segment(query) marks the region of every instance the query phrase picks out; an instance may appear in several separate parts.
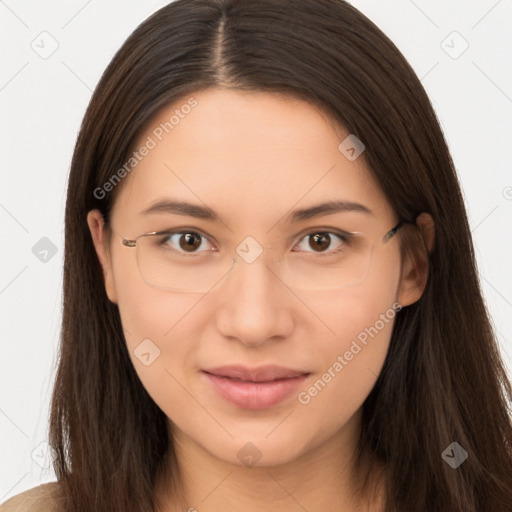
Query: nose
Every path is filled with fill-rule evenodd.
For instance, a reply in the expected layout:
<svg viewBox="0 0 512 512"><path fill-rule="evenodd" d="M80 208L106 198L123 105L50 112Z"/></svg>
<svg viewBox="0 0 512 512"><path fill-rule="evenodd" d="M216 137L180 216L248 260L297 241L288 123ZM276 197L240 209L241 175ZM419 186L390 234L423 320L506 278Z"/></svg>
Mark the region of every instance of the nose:
<svg viewBox="0 0 512 512"><path fill-rule="evenodd" d="M217 327L223 336L236 339L248 346L256 347L270 340L283 339L289 336L292 331L294 323L292 310L293 306L292 293L273 271L268 267L269 263L266 258L261 256L249 263L240 257L236 256L233 266L221 283L218 292L219 301L216 315Z"/></svg>

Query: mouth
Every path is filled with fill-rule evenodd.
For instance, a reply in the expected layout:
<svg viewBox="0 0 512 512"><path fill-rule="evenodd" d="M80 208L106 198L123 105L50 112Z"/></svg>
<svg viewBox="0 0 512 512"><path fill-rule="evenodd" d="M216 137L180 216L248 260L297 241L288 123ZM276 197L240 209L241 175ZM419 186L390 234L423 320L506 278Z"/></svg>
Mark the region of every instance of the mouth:
<svg viewBox="0 0 512 512"><path fill-rule="evenodd" d="M311 373L274 366L268 366L256 369L250 369L242 367L226 367L202 371L208 380L210 384L220 397L240 408L251 410L258 410L267 409L282 402L302 385Z"/></svg>
<svg viewBox="0 0 512 512"><path fill-rule="evenodd" d="M250 368L238 365L231 365L208 369L202 371L220 377L226 377L243 381L260 382L266 382L275 380L299 377L309 373L310 372L273 365L269 365L255 368Z"/></svg>

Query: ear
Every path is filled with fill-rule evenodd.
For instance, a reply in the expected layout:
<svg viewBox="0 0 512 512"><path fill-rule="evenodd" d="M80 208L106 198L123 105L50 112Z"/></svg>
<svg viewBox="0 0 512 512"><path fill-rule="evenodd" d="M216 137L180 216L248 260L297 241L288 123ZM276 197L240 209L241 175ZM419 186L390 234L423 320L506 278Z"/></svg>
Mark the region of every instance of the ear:
<svg viewBox="0 0 512 512"><path fill-rule="evenodd" d="M403 307L412 304L420 299L424 291L428 279L429 265L429 261L428 254L431 253L434 247L435 229L433 218L429 213L421 213L416 220L416 226L419 228L413 233L411 229L411 237L410 248L405 251L400 284L399 286L398 301ZM409 237L409 232L404 235Z"/></svg>
<svg viewBox="0 0 512 512"><path fill-rule="evenodd" d="M95 250L103 270L105 288L107 296L111 302L117 304L117 294L113 277L111 257L109 247L109 238L106 234L104 219L102 213L97 209L88 212L87 217L87 221L91 234Z"/></svg>

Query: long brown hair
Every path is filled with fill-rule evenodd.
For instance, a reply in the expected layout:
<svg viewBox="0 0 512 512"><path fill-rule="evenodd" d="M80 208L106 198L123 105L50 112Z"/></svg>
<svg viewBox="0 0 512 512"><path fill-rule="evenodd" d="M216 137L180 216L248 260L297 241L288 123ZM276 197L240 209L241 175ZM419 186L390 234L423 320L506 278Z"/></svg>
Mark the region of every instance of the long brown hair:
<svg viewBox="0 0 512 512"><path fill-rule="evenodd" d="M50 443L56 454L54 468L69 512L135 512L156 510L154 485L164 460L170 460L176 494L179 490L177 468L165 413L153 402L138 377L128 355L117 305L110 302L104 290L103 276L86 221L87 212L98 207L108 223L109 213L122 184L101 198L95 193L128 159L135 140L160 108L209 87L216 87L284 93L317 105L366 145L364 160L399 217L413 224L421 211L431 213L435 223L435 246L429 257L429 278L422 298L397 314L388 355L378 381L363 406L363 425L359 447L384 463L386 470L387 511L494 512L512 510L512 430L509 409L511 390L479 284L471 235L456 172L434 110L418 78L394 44L373 23L344 0L177 0L152 15L131 34L108 66L94 92L78 135L70 172L65 219L65 247L63 317L59 365L51 404ZM456 441L469 455L456 470L446 463L441 454Z"/></svg>

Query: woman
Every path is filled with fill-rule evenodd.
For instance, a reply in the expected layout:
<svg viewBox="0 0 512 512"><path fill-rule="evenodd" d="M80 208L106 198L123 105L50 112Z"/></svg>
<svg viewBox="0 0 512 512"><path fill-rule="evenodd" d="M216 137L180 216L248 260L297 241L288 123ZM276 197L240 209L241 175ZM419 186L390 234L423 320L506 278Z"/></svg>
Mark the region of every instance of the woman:
<svg viewBox="0 0 512 512"><path fill-rule="evenodd" d="M52 485L50 505L61 511L236 511L499 511L512 510L510 388L478 283L470 231L456 173L434 111L416 75L390 40L357 10L341 0L177 1L158 11L135 30L108 66L91 100L75 148L67 197L63 322L61 356L52 402L50 434L58 483Z"/></svg>

